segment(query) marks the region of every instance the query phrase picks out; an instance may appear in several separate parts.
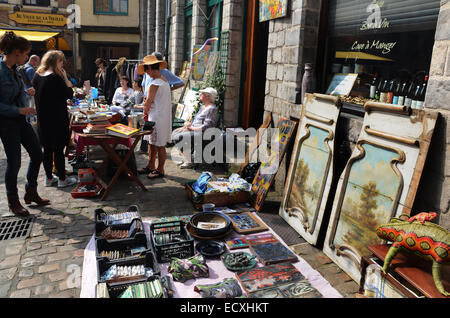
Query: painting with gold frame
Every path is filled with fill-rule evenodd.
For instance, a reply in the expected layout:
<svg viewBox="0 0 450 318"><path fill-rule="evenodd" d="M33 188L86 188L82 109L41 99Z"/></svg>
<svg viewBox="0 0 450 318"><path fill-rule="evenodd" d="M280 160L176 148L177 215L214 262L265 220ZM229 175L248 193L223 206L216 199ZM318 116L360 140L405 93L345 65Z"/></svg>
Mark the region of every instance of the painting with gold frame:
<svg viewBox="0 0 450 318"><path fill-rule="evenodd" d="M341 107L341 102L339 98L334 96L318 94L306 94L303 110L287 177L281 206L278 214L308 242L314 246L317 242L333 177L333 167L332 162L334 151L335 130Z"/></svg>
<svg viewBox="0 0 450 318"><path fill-rule="evenodd" d="M339 179L326 235L323 251L354 280L359 282L361 273L361 257L371 254L367 246L384 242L376 234L376 229L378 225L389 221L391 217L397 217L402 214L410 215L437 118L437 114L404 106L371 102L367 102L364 107L365 115L361 132L356 145L348 162Z"/></svg>

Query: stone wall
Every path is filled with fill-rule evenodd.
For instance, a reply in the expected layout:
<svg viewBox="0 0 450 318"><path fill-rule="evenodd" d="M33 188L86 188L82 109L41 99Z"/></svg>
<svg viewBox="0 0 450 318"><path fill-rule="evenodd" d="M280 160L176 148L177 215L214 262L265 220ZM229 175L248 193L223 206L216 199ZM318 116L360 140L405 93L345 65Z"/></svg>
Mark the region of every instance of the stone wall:
<svg viewBox="0 0 450 318"><path fill-rule="evenodd" d="M184 15L185 0L172 1L171 14L171 20L170 35L169 39L170 43L169 53L170 53L169 57L170 69L174 74L180 74L182 67L184 59Z"/></svg>
<svg viewBox="0 0 450 318"><path fill-rule="evenodd" d="M226 79L226 87L224 105L224 126L231 127L239 126L238 119L241 77L242 40L244 25L244 18L243 14L245 10L243 1L235 0L224 0L223 5L222 31L229 31L229 42L228 53L227 70L225 71Z"/></svg>
<svg viewBox="0 0 450 318"><path fill-rule="evenodd" d="M423 173L421 184L415 204L416 209L426 211L434 210L440 212L439 219L439 223L446 228L450 230L450 128L448 124L450 117L450 105L449 101L450 97L450 0L442 0L436 31L430 71L430 76L424 105L427 110L438 111L441 115L438 121L430 148L428 158Z"/></svg>
<svg viewBox="0 0 450 318"><path fill-rule="evenodd" d="M321 0L294 0L286 17L276 19L269 21L269 30L265 96L265 116L268 111L272 113L273 123L277 124L280 118L299 118L301 113L301 82L305 63L316 63L321 3ZM283 191L287 170L289 155L280 165L275 182L274 190L279 193Z"/></svg>

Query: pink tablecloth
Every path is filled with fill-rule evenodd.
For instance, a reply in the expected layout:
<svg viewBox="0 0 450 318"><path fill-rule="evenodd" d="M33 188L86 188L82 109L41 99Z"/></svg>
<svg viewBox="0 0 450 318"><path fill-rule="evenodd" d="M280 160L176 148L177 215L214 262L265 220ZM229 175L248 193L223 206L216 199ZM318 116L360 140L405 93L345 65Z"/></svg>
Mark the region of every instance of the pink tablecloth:
<svg viewBox="0 0 450 318"><path fill-rule="evenodd" d="M189 280L183 283L173 281L171 277L172 288L174 289L174 298L201 298L200 294L194 291L194 285L211 284L223 281L226 278L236 278L235 273L228 270L224 265L220 259L206 259L210 274L209 278L200 278ZM97 269L95 251L95 236L93 235L84 252L84 258L81 289L80 298L95 298L97 279ZM315 288L322 294L324 298L342 298L342 295L331 286L328 281L315 270L304 260L298 256L298 261L293 264L311 284ZM168 272L169 263L160 264L161 272L161 276L171 276ZM144 221L144 226L148 237L150 229L150 221ZM277 234L269 228L269 232L273 234L278 240L288 247ZM235 233L226 240L242 237L242 235ZM244 251L250 253L249 249L239 249L239 251ZM256 213L253 213L263 224L265 223L258 217ZM259 262L256 266L262 266ZM260 233L269 233L267 231ZM195 245L198 243L196 240ZM241 287L244 293L244 289Z"/></svg>
<svg viewBox="0 0 450 318"><path fill-rule="evenodd" d="M76 155L81 155L83 152L85 147L87 146L94 145L98 145L98 143L95 139L90 137L81 136L75 132L74 136L74 140L76 143ZM129 148L131 147L132 143L131 138L108 138L110 139L106 139L107 143L112 144L121 144Z"/></svg>

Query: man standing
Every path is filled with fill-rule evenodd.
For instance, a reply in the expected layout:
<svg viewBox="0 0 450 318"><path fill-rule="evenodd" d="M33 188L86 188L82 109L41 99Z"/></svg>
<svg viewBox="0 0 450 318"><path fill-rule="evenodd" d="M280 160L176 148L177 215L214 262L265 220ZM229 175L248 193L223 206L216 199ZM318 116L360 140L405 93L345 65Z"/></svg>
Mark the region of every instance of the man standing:
<svg viewBox="0 0 450 318"><path fill-rule="evenodd" d="M33 100L32 96L33 97L35 92L33 87L32 86L31 82L34 76L36 70L40 63L40 57L36 55L32 55L29 59L29 60L23 67L19 69L22 73L23 80L24 80L26 96L30 106L34 107L34 105L30 105L30 101L31 103Z"/></svg>

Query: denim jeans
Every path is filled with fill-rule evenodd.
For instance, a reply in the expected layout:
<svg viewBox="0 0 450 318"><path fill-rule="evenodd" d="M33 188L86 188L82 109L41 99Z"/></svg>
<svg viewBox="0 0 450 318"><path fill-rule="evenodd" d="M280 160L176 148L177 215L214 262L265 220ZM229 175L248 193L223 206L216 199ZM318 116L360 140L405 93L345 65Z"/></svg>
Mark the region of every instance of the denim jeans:
<svg viewBox="0 0 450 318"><path fill-rule="evenodd" d="M2 117L0 120L0 138L3 144L7 159L5 178L6 191L8 195L15 195L18 193L17 184L17 178L21 163L21 144L28 153L30 158L26 177L27 179L27 186L37 186L37 180L41 163L43 157L41 147L37 137L31 125L25 120L25 116L20 116L17 118L8 118Z"/></svg>

